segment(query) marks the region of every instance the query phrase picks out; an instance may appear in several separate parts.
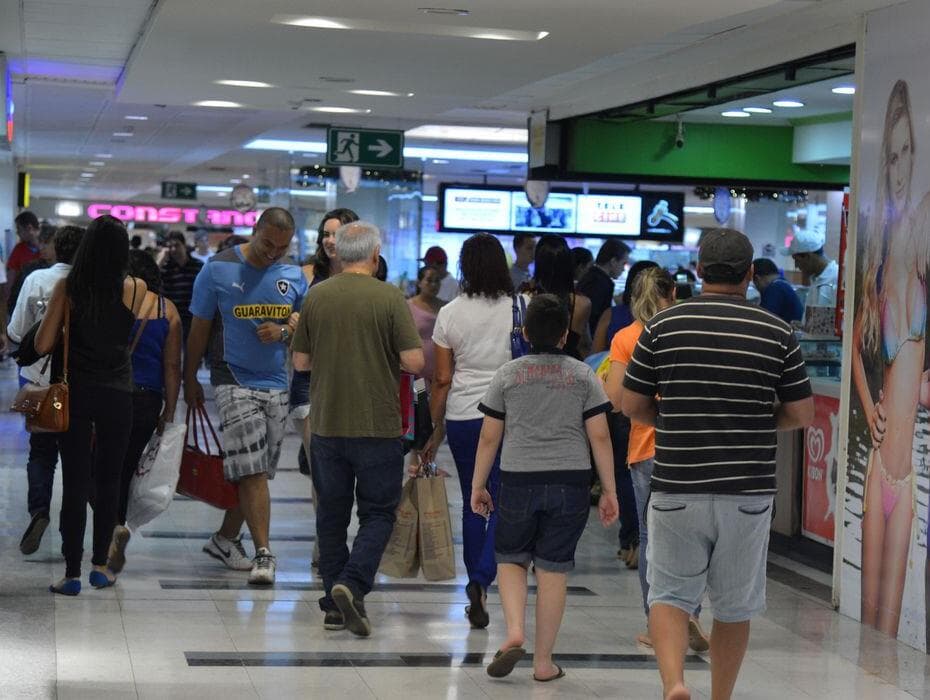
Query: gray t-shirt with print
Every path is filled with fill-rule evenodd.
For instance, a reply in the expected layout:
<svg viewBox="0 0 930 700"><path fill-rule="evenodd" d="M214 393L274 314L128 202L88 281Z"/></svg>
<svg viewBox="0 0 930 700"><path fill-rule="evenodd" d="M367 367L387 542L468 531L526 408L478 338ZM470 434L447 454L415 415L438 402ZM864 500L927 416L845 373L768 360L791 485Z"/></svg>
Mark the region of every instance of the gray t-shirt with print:
<svg viewBox="0 0 930 700"><path fill-rule="evenodd" d="M612 410L601 381L589 366L564 354L548 352L528 355L506 363L495 374L479 409L485 415L505 421L501 468L502 472L544 472L587 471L592 467L584 421L591 417Z"/></svg>

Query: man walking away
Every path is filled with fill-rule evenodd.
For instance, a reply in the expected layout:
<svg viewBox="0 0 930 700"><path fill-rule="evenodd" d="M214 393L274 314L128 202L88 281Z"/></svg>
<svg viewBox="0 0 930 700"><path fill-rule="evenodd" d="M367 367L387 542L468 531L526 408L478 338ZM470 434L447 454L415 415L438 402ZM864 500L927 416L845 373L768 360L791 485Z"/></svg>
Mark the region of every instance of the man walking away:
<svg viewBox="0 0 930 700"><path fill-rule="evenodd" d="M753 275L753 247L745 235L733 229L717 229L706 234L700 247L698 272L704 281L703 294L658 313L646 324L626 371L621 408L633 421L656 426L656 453L647 518L650 631L667 700L690 699L683 672L689 617L708 592L714 616L711 644L712 699L730 699L749 640L750 619L765 610L766 560L775 484L776 431L809 426L814 414L810 385L797 340L788 324L745 301L746 290Z"/></svg>
<svg viewBox="0 0 930 700"><path fill-rule="evenodd" d="M319 568L325 593L319 604L324 613L324 628L330 630L347 629L357 636L368 636L372 630L362 600L373 588L374 578L393 528L403 477L403 454L398 403L400 370L416 374L423 370L424 358L419 335L401 291L374 278L381 248L380 232L373 224L360 221L342 225L336 232L336 251L344 266L343 272L315 286L307 295L295 334L293 360L295 370L311 371L311 430L312 478L319 497L316 523L320 554ZM351 552L347 546L347 533L356 497L359 526Z"/></svg>
<svg viewBox="0 0 930 700"><path fill-rule="evenodd" d="M592 337L603 312L611 307L614 295L614 283L621 275L629 258L631 248L621 241L610 239L601 246L595 259L595 263L578 283L577 291L591 299L591 313L589 319L590 328Z"/></svg>

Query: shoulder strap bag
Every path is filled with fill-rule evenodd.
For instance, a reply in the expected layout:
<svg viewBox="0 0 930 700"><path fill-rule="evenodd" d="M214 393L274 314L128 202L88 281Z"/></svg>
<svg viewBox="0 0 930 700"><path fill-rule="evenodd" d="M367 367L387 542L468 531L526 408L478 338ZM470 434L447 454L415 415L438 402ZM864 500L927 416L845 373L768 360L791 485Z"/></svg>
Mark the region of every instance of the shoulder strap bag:
<svg viewBox="0 0 930 700"><path fill-rule="evenodd" d="M25 414L26 422L26 430L31 433L56 433L67 432L69 425L69 402L68 365L70 326L70 302L66 302L62 329L63 365L61 381L42 387L28 384L20 390L13 402L10 410ZM50 353L42 371L44 372L52 358Z"/></svg>
<svg viewBox="0 0 930 700"><path fill-rule="evenodd" d="M513 322L510 340L512 359L516 359L525 355L529 354L530 350L529 344L523 334L523 326L525 321L526 311L526 305L524 297L520 294L514 294L512 298L512 314Z"/></svg>

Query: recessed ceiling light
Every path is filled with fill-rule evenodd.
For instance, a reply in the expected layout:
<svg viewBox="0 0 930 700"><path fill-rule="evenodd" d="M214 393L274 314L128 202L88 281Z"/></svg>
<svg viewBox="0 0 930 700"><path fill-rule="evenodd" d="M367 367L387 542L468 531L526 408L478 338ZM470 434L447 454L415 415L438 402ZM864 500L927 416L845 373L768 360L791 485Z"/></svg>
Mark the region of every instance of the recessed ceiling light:
<svg viewBox="0 0 930 700"><path fill-rule="evenodd" d="M743 107L742 111L755 114L769 114L774 113L772 109L764 107Z"/></svg>
<svg viewBox="0 0 930 700"><path fill-rule="evenodd" d="M220 100L204 100L193 103L195 106L219 108L238 108L243 106L242 104L235 102Z"/></svg>
<svg viewBox="0 0 930 700"><path fill-rule="evenodd" d="M96 158L105 159L109 159L113 157L112 154L106 153L97 153L93 155Z"/></svg>
<svg viewBox="0 0 930 700"><path fill-rule="evenodd" d="M432 125L428 124L406 131L404 137L412 139L449 140L456 141L473 142L526 144L528 137L528 133L526 129L517 128L481 127L446 125Z"/></svg>
<svg viewBox="0 0 930 700"><path fill-rule="evenodd" d="M731 110L729 111L725 111L721 113L721 116L731 118L747 118L751 116L750 114L744 111Z"/></svg>
<svg viewBox="0 0 930 700"><path fill-rule="evenodd" d="M348 25L338 21L322 17L293 17L279 23L295 26L311 28L330 29L350 29Z"/></svg>
<svg viewBox="0 0 930 700"><path fill-rule="evenodd" d="M442 165L449 164L450 162L449 160L443 159L433 159L432 162L433 164Z"/></svg>
<svg viewBox="0 0 930 700"><path fill-rule="evenodd" d="M856 91L855 86L851 85L846 85L842 86L838 86L832 89L832 92L836 94L847 95L854 95Z"/></svg>
<svg viewBox="0 0 930 700"><path fill-rule="evenodd" d="M415 93L403 93L378 90L358 89L356 90L352 90L346 91L352 94L370 96L402 97L403 96L412 97Z"/></svg>
<svg viewBox="0 0 930 700"><path fill-rule="evenodd" d="M243 174L242 177L242 179L250 179L250 175L248 174Z"/></svg>
<svg viewBox="0 0 930 700"><path fill-rule="evenodd" d="M359 31L437 36L444 36L464 38L515 41L538 41L548 36L548 31L532 31L487 27L468 27L437 23L416 24L400 20L390 21L341 17L331 17L307 16L288 14L275 14L270 21L276 24L323 29L355 30Z"/></svg>
<svg viewBox="0 0 930 700"><path fill-rule="evenodd" d="M144 115L126 115L124 118L128 120L137 121L145 121L149 119L149 117Z"/></svg>
<svg viewBox="0 0 930 700"><path fill-rule="evenodd" d="M241 184L241 179L237 178L233 178L229 180L231 184Z"/></svg>
<svg viewBox="0 0 930 700"><path fill-rule="evenodd" d="M426 14L447 15L466 16L470 14L470 11L466 9L456 8L426 7L421 7L417 10Z"/></svg>
<svg viewBox="0 0 930 700"><path fill-rule="evenodd" d="M86 178L90 178L94 177L94 174L90 172L82 172L79 177Z"/></svg>
<svg viewBox="0 0 930 700"><path fill-rule="evenodd" d="M329 106L318 106L307 108L311 111L339 114L366 114L372 111L369 109L360 109L343 107Z"/></svg>
<svg viewBox="0 0 930 700"><path fill-rule="evenodd" d="M113 132L113 136L116 137L130 137L134 135L135 134L131 131L127 131L123 130L124 131L117 131Z"/></svg>
<svg viewBox="0 0 930 700"><path fill-rule="evenodd" d="M258 88L272 88L275 86L266 82L246 80L215 80L215 84L235 87Z"/></svg>
<svg viewBox="0 0 930 700"><path fill-rule="evenodd" d="M800 108L805 106L803 102L797 100L787 99L782 100L776 100L772 102L773 106L783 108Z"/></svg>
<svg viewBox="0 0 930 700"><path fill-rule="evenodd" d="M105 166L105 162L103 161L90 161L88 165L93 166L100 167Z"/></svg>

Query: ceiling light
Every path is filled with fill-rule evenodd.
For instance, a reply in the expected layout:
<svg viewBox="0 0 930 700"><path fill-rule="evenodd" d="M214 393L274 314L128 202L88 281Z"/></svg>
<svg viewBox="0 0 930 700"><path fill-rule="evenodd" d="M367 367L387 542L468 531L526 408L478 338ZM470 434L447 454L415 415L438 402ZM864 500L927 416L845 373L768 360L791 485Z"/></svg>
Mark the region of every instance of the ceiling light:
<svg viewBox="0 0 930 700"><path fill-rule="evenodd" d="M94 174L90 172L82 172L79 177L86 178L90 178L94 177Z"/></svg>
<svg viewBox="0 0 930 700"><path fill-rule="evenodd" d="M217 80L213 83L220 85L236 87L255 88L272 88L275 86L267 82L244 80Z"/></svg>
<svg viewBox="0 0 930 700"><path fill-rule="evenodd" d="M327 29L347 29L351 28L347 24L326 18L320 17L291 17L285 20L278 20L278 23L301 27Z"/></svg>
<svg viewBox="0 0 930 700"><path fill-rule="evenodd" d="M450 162L449 160L443 159L433 159L432 162L433 164L442 165L449 164Z"/></svg>
<svg viewBox="0 0 930 700"><path fill-rule="evenodd" d="M326 190L303 190L292 189L288 192L292 196L296 196L313 197L324 198L328 196Z"/></svg>
<svg viewBox="0 0 930 700"><path fill-rule="evenodd" d="M128 131L122 130L124 131L117 131L113 132L113 136L116 137L131 137L134 135L132 131Z"/></svg>
<svg viewBox="0 0 930 700"><path fill-rule="evenodd" d="M327 17L311 17L287 14L276 14L271 19L271 23L310 28L335 29L402 34L409 34L512 41L538 41L548 36L548 31L530 31L480 27L466 27L447 24L412 24L401 20L394 21L372 20L353 18Z"/></svg>
<svg viewBox="0 0 930 700"><path fill-rule="evenodd" d="M747 118L751 116L750 114L744 111L731 110L729 111L725 111L721 113L721 116L731 118Z"/></svg>
<svg viewBox="0 0 930 700"><path fill-rule="evenodd" d="M250 179L250 175L248 174L243 174L242 177L242 179Z"/></svg>
<svg viewBox="0 0 930 700"><path fill-rule="evenodd" d="M106 153L97 153L93 155L96 158L105 159L109 159L113 157L112 154Z"/></svg>
<svg viewBox="0 0 930 700"><path fill-rule="evenodd" d="M832 93L843 95L854 95L856 91L855 86L849 85L844 85L842 86L838 86L832 89Z"/></svg>
<svg viewBox="0 0 930 700"><path fill-rule="evenodd" d="M230 186L202 185L198 184L197 188L198 192L205 192L214 193L218 195L228 194L232 192L232 187Z"/></svg>
<svg viewBox="0 0 930 700"><path fill-rule="evenodd" d="M204 100L193 103L196 106L218 108L238 108L243 106L242 104L235 102L220 100Z"/></svg>
<svg viewBox="0 0 930 700"><path fill-rule="evenodd" d="M56 216L67 217L77 217L81 215L83 211L82 207L78 202L68 201L61 201L56 204L55 210Z"/></svg>
<svg viewBox="0 0 930 700"><path fill-rule="evenodd" d="M150 118L148 116L140 115L126 115L124 118L128 120L137 121L146 121Z"/></svg>
<svg viewBox="0 0 930 700"><path fill-rule="evenodd" d="M90 166L101 167L105 166L105 162L103 161L91 161L88 163Z"/></svg>
<svg viewBox="0 0 930 700"><path fill-rule="evenodd" d="M312 111L339 114L367 114L372 111L369 109L360 109L343 107L327 106L320 106L318 107L312 107L306 108Z"/></svg>
<svg viewBox="0 0 930 700"><path fill-rule="evenodd" d="M805 106L803 102L797 100L787 99L777 100L773 101L773 106L783 108L800 108Z"/></svg>
<svg viewBox="0 0 930 700"><path fill-rule="evenodd" d="M235 184L241 184L241 179L236 178L232 178L231 180L230 178L230 183Z"/></svg>
<svg viewBox="0 0 930 700"><path fill-rule="evenodd" d="M352 94L368 96L402 97L403 96L412 97L415 93L403 93L387 91L377 90L357 89L359 90L352 90L346 91Z"/></svg>
<svg viewBox="0 0 930 700"><path fill-rule="evenodd" d="M405 138L412 139L429 139L473 142L526 144L528 139L527 129L517 128L483 127L435 125L424 125L405 132Z"/></svg>
<svg viewBox="0 0 930 700"><path fill-rule="evenodd" d="M499 162L518 163L527 163L527 152L476 150L432 148L407 146L404 149L404 157L415 158ZM259 150L326 153L328 145L324 142L300 141L272 139L256 139L242 146L244 149Z"/></svg>
<svg viewBox="0 0 930 700"><path fill-rule="evenodd" d="M454 8L426 7L421 7L417 10L426 14L447 15L466 16L470 14L470 11L466 9Z"/></svg>
<svg viewBox="0 0 930 700"><path fill-rule="evenodd" d="M764 107L743 107L742 111L755 114L769 114L774 113L772 109Z"/></svg>

